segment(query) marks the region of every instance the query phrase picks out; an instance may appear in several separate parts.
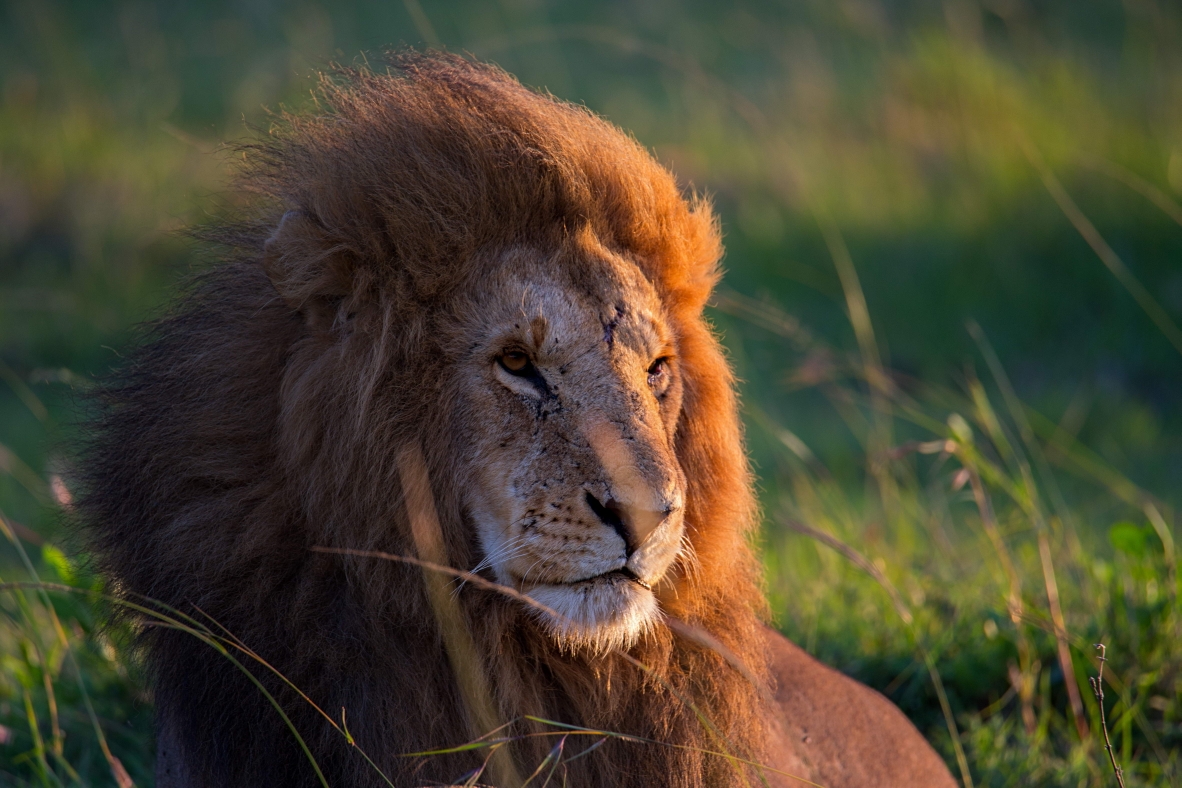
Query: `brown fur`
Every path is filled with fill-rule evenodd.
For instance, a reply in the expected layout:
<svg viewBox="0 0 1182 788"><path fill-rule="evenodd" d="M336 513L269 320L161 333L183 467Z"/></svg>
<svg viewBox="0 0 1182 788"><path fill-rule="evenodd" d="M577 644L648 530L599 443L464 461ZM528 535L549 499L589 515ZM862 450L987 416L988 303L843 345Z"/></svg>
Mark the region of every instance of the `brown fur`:
<svg viewBox="0 0 1182 788"><path fill-rule="evenodd" d="M481 763L479 752L415 759L398 755L470 740L470 726L418 568L397 563L312 552L314 546L414 554L399 478L399 447L422 446L451 564L471 568L481 559L451 471L464 447L454 426L461 413L448 380L460 349L449 326L463 317L508 248L535 249L535 265L578 265L555 252L589 240L636 264L662 300L675 333L683 390L675 453L687 480L686 526L699 563L660 598L665 611L709 632L761 677L768 665L758 567L749 543L755 512L730 371L701 311L718 276L719 232L708 204L683 198L670 174L634 141L588 111L527 90L501 71L451 56L408 54L392 59L393 74L344 71L323 83L321 115L282 117L268 139L246 150L243 185L257 196L255 218L214 231L234 251L229 261L209 271L104 388L93 438L81 463L87 494L81 507L103 567L121 588L217 620L336 717L345 709L351 734L398 786L452 780ZM468 584L459 597L501 715L517 734L538 730L526 713L686 746L676 748L612 742L569 766L568 786L722 786L742 782L742 770L695 747L764 759L769 753L761 691L717 654L658 626L629 652L652 670L643 672L621 658L563 653L517 602ZM181 632L146 627L143 639L154 680L167 781L186 786L298 786L316 782L280 717L229 662ZM334 786L380 785L381 779L309 705L256 665L254 672L279 699ZM557 740L535 736L515 745L514 757L527 775ZM710 720L718 733L704 729L691 703ZM592 740L571 739L568 756ZM274 234L285 213L295 224Z"/></svg>

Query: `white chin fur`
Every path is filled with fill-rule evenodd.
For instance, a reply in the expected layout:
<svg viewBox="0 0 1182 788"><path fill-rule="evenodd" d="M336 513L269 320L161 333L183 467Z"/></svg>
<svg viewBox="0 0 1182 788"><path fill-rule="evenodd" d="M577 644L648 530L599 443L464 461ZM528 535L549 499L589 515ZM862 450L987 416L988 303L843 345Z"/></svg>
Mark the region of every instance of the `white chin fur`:
<svg viewBox="0 0 1182 788"><path fill-rule="evenodd" d="M528 597L558 614L558 618L539 611L539 618L561 647L572 652L586 650L596 654L629 649L653 624L659 615L657 602L652 592L631 581L622 578L597 580L567 585L541 585L527 590Z"/></svg>

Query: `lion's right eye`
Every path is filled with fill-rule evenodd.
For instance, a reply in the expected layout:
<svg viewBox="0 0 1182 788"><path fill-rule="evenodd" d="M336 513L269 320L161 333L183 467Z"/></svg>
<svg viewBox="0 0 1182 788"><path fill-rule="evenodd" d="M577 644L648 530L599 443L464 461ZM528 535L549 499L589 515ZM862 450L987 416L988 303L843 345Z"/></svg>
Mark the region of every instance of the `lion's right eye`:
<svg viewBox="0 0 1182 788"><path fill-rule="evenodd" d="M500 356L499 363L504 369L511 374L521 377L531 377L535 372L534 367L529 358L524 352L518 351L507 351Z"/></svg>
<svg viewBox="0 0 1182 788"><path fill-rule="evenodd" d="M647 372L648 378L648 384L655 390L662 391L667 384L669 379L669 360L666 356L657 359L652 363Z"/></svg>

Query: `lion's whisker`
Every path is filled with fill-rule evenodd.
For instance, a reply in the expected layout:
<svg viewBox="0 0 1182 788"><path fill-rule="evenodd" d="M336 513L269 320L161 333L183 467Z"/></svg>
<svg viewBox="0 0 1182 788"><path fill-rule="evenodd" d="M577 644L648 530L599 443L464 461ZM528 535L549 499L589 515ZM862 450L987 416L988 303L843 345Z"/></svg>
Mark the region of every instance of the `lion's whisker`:
<svg viewBox="0 0 1182 788"><path fill-rule="evenodd" d="M519 534L498 547L497 549L489 553L477 566L473 571L478 571L491 565L495 562L503 562L510 559L517 552L523 547L527 538L525 534Z"/></svg>
<svg viewBox="0 0 1182 788"><path fill-rule="evenodd" d="M527 581L529 573L531 572L533 568L543 561L546 560L547 556L541 556L532 564L531 564L523 574L521 580L523 584Z"/></svg>
<svg viewBox="0 0 1182 788"><path fill-rule="evenodd" d="M485 556L469 573L476 574L485 569L490 567L496 562L503 563L516 557L523 551L526 534L519 534ZM456 598L467 583L467 577L453 579L459 581L452 593L452 598Z"/></svg>
<svg viewBox="0 0 1182 788"><path fill-rule="evenodd" d="M681 539L681 544L677 559L682 566L687 575L698 574L701 570L701 565L699 557L692 541L689 536L688 532L682 534Z"/></svg>

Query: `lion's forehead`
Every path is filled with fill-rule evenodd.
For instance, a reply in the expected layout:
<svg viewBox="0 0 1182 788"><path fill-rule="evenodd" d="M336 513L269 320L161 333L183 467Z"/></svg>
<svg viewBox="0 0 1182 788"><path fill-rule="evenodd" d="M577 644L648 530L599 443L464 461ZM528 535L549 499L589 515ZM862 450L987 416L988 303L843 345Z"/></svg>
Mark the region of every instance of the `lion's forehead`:
<svg viewBox="0 0 1182 788"><path fill-rule="evenodd" d="M619 273L630 273L624 268L588 287L554 277L538 276L515 278L502 285L499 301L504 306L498 318L484 328L491 338L511 336L542 355L580 353L599 342L650 352L661 345L666 334L664 316L660 301L653 287L638 274L622 277Z"/></svg>

